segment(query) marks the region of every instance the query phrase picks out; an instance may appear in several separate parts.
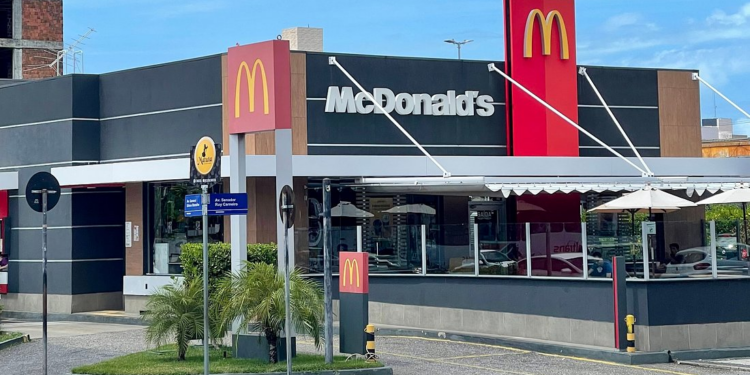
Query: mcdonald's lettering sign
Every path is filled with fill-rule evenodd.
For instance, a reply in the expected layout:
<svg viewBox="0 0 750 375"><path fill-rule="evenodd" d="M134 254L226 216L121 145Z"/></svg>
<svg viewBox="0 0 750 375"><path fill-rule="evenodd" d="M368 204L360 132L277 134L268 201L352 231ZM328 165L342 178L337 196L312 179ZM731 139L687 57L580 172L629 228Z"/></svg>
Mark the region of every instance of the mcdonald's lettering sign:
<svg viewBox="0 0 750 375"><path fill-rule="evenodd" d="M539 97L574 121L578 120L575 20L575 0L504 0L506 47L506 73ZM579 136L576 129L548 110L520 89L506 82L506 109L507 113L509 156L578 156L579 146Z"/></svg>
<svg viewBox="0 0 750 375"><path fill-rule="evenodd" d="M291 76L289 42L281 40L263 42L229 48L227 56L226 73L226 88L224 106L230 134L247 133L291 128Z"/></svg>
<svg viewBox="0 0 750 375"><path fill-rule="evenodd" d="M365 294L369 292L369 270L368 257L369 253L363 252L339 252L339 293L354 293Z"/></svg>

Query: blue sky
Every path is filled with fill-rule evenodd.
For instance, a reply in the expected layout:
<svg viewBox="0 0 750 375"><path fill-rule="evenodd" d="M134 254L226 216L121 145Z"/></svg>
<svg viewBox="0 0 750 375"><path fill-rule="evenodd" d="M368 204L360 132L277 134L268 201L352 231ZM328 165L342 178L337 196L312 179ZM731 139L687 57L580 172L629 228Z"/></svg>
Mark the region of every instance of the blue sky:
<svg viewBox="0 0 750 375"><path fill-rule="evenodd" d="M439 0L321 1L289 0L281 1L233 0L64 0L65 40L68 44L90 27L97 29L84 48L86 73L101 73L223 52L230 46L275 38L283 28L298 26L323 27L325 50L336 52L453 58L456 54L455 48L442 41L450 38L476 40L462 50L463 57L469 59L503 60L502 0ZM750 111L750 95L744 87L750 80L750 0L699 1L695 0L576 0L578 57L579 64L618 66L699 69L704 77L745 109ZM735 132L750 134L750 122L728 104L716 98L716 115L742 121ZM714 95L702 88L702 117L714 117Z"/></svg>

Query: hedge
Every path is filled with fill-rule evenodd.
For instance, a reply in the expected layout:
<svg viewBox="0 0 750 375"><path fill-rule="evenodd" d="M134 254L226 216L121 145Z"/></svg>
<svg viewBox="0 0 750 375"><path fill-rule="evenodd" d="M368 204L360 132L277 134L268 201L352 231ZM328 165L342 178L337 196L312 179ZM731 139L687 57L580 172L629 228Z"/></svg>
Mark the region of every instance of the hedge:
<svg viewBox="0 0 750 375"><path fill-rule="evenodd" d="M231 246L229 243L218 242L209 244L209 289L213 290L219 280L225 276L231 269ZM186 280L202 278L203 272L202 264L203 262L203 252L202 243L186 243L181 246L181 253L180 257L183 269L183 275ZM277 264L277 245L273 243L266 244L247 244L247 258L249 262L260 262L273 265Z"/></svg>

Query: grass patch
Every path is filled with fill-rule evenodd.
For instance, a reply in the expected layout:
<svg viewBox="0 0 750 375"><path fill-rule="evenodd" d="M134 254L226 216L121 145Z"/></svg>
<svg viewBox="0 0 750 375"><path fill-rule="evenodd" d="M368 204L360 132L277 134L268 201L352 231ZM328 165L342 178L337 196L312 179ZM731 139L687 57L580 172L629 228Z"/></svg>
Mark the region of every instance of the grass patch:
<svg viewBox="0 0 750 375"><path fill-rule="evenodd" d="M0 343L23 336L23 334L22 333L12 332L0 332Z"/></svg>
<svg viewBox="0 0 750 375"><path fill-rule="evenodd" d="M169 345L156 350L146 351L123 356L95 364L78 367L72 370L72 374L109 375L184 375L203 374L203 353L201 347L192 347L188 350L185 361L177 361L175 345ZM231 358L231 347L220 350L210 350L210 373L253 373L286 372L286 362L271 364L258 360L239 359ZM361 360L352 360L345 362L345 356L335 356L333 365L325 365L323 355L299 354L293 360L293 371L313 371L355 369L365 368L382 367L382 364L376 362L372 363ZM226 349L228 358L223 358Z"/></svg>

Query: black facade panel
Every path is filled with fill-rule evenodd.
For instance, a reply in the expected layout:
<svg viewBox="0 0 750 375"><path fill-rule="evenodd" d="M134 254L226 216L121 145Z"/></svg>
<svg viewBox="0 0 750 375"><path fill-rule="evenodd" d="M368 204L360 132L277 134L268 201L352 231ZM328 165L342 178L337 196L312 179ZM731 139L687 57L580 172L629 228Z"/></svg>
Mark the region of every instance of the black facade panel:
<svg viewBox="0 0 750 375"><path fill-rule="evenodd" d="M25 166L37 164L56 163L72 160L72 122L68 120L60 122L27 126L4 128L0 125L0 150L3 150L0 159L0 167L6 167ZM5 116L5 112L0 111L4 115L0 116L0 122Z"/></svg>
<svg viewBox="0 0 750 375"><path fill-rule="evenodd" d="M708 279L697 281L665 281L646 283L628 283L629 305L637 319L637 323L651 326L695 324L704 324L748 321L745 307L750 305L750 294L737 292L747 290L750 285L750 279L722 279L714 280Z"/></svg>
<svg viewBox="0 0 750 375"><path fill-rule="evenodd" d="M41 262L12 262L9 269L9 283L8 287L10 293L17 293L42 294L42 266ZM59 295L72 295L72 283L71 278L72 264L68 262L50 262L47 267L48 273L48 294Z"/></svg>
<svg viewBox="0 0 750 375"><path fill-rule="evenodd" d="M11 243L11 251L10 260L35 261L41 261L42 257L42 234L41 228L37 229L19 230L12 230L13 241ZM72 253L72 228L59 229L55 227L48 229L48 241L47 252L48 260L70 260Z"/></svg>
<svg viewBox="0 0 750 375"><path fill-rule="evenodd" d="M387 88L396 93L444 95L450 90L455 90L458 96L468 90L478 91L480 95L490 95L495 103L503 103L505 99L504 79L487 71L488 62L472 61L416 59L370 56L337 55L337 61L364 87L371 92L375 88ZM328 64L328 54L308 53L307 58L307 69L308 123L308 145L383 145L394 144L407 145L411 142L382 114L325 113L325 100L329 86L350 87L357 93L356 86L337 68ZM394 111L390 113L422 145L462 146L471 145L506 146L505 109L504 105L494 105L494 115L485 117L477 115L465 116L399 115ZM470 147L449 147L440 151L441 155L505 155L505 149L478 150ZM353 152L340 147L320 148L311 147L310 153L324 153L337 154ZM416 154L408 148L387 148L375 154L410 155Z"/></svg>
<svg viewBox="0 0 750 375"><path fill-rule="evenodd" d="M100 125L99 121L73 121L72 128L72 159L78 161L96 161L100 160Z"/></svg>
<svg viewBox="0 0 750 375"><path fill-rule="evenodd" d="M100 118L99 113L100 100L99 93L99 75L85 75L77 74L73 76L72 103L72 111L73 117L79 118L96 119Z"/></svg>
<svg viewBox="0 0 750 375"><path fill-rule="evenodd" d="M119 225L110 227L98 227L76 228L72 230L72 251L71 258L75 260L114 259L114 258L123 259L125 254L125 244L124 223ZM125 274L113 275L116 277L121 277Z"/></svg>
<svg viewBox="0 0 750 375"><path fill-rule="evenodd" d="M383 277L371 276L369 280L369 301L374 302L419 306L451 308L534 315L605 322L613 321L612 283L578 280L551 280L519 278L442 277ZM339 298L338 287L338 277L334 277L334 298Z"/></svg>
<svg viewBox="0 0 750 375"><path fill-rule="evenodd" d="M94 293L123 292L123 278L125 267L124 261L87 261L85 262L76 262L72 264L71 271L75 276L72 281L72 292L69 294L85 294Z"/></svg>
<svg viewBox="0 0 750 375"><path fill-rule="evenodd" d="M635 147L660 147L659 109L624 108L615 108L611 110ZM611 147L628 147L628 143L617 128L612 119L604 108L579 107L579 124L585 129ZM581 146L599 146L595 141L582 133L579 133L579 141Z"/></svg>
<svg viewBox="0 0 750 375"><path fill-rule="evenodd" d="M422 152L411 143L408 147L367 147L366 145L356 146L337 146L333 147L327 146L310 146L308 149L308 155L392 155L415 156L423 156ZM507 156L505 147L490 148L484 147L477 147L467 150L462 148L448 147L425 147L430 154L434 156L466 156L468 151L473 156Z"/></svg>
<svg viewBox="0 0 750 375"><path fill-rule="evenodd" d="M71 96L73 76L63 76L55 78L0 87L0 126L0 130L3 126L23 124L54 120L66 119L72 117L72 100ZM1 134L0 139L5 138Z"/></svg>
<svg viewBox="0 0 750 375"><path fill-rule="evenodd" d="M584 157L615 157L611 152L600 146L596 147L579 148L579 156ZM660 149L637 149L642 157L660 157ZM635 153L631 149L627 148L619 148L615 150L622 155L626 157L636 157Z"/></svg>
<svg viewBox="0 0 750 375"><path fill-rule="evenodd" d="M651 69L613 68L601 67L586 67L589 76L609 106L659 106L658 93L657 70ZM600 101L584 76L578 74L578 103L585 105L601 105Z"/></svg>
<svg viewBox="0 0 750 375"><path fill-rule="evenodd" d="M123 225L125 212L125 193L123 188L98 188L96 189L75 189L72 197L73 211L72 226L99 225Z"/></svg>
<svg viewBox="0 0 750 375"><path fill-rule="evenodd" d="M207 135L218 141L222 140L222 106L197 109L102 121L101 126L101 161L126 158L179 154L187 154L201 136Z"/></svg>
<svg viewBox="0 0 750 375"><path fill-rule="evenodd" d="M205 105L222 103L222 92L221 55L213 55L206 57L100 75L100 95L101 101L100 114L102 118Z"/></svg>

